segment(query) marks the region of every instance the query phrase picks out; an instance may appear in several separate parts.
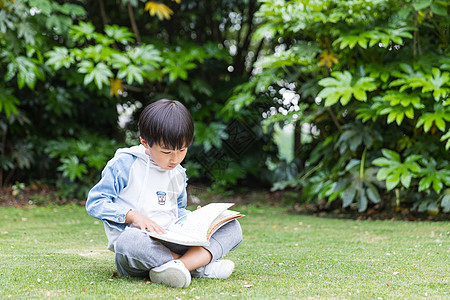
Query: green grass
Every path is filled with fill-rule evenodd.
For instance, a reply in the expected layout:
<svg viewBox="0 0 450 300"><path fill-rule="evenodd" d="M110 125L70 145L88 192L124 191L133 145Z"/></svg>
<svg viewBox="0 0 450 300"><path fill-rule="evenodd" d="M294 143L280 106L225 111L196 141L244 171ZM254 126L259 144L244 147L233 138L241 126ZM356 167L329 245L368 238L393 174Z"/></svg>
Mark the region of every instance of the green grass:
<svg viewBox="0 0 450 300"><path fill-rule="evenodd" d="M290 214L281 208L248 206L235 208L248 215L241 222L244 232L244 242L227 256L236 262L235 272L228 280L193 279L190 287L186 289L174 289L135 278L113 277L115 270L113 253L106 250L106 240L102 224L87 215L82 207L66 206L62 207L23 209L1 208L0 229L0 298L51 298L114 299L146 298L219 299L236 297L250 299L340 298L377 299L450 299L450 222L357 221L320 218Z"/></svg>

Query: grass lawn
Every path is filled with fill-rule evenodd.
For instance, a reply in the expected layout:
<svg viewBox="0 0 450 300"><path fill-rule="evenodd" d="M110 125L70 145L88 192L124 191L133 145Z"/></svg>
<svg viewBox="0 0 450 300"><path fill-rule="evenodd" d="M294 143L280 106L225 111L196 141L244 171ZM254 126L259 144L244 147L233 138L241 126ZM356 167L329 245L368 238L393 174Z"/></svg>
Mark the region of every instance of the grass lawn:
<svg viewBox="0 0 450 300"><path fill-rule="evenodd" d="M193 279L190 287L186 289L173 289L141 279L115 276L114 255L105 249L107 243L102 223L88 216L83 207L65 206L61 207L41 207L29 209L0 208L0 299L35 298L128 299L132 298L205 299L239 298L254 299L336 298L385 299L450 299L450 222L357 221L320 218L290 214L283 208L247 206L234 208L248 215L241 222L244 232L244 241L239 248L227 256L236 262L235 272L228 280Z"/></svg>

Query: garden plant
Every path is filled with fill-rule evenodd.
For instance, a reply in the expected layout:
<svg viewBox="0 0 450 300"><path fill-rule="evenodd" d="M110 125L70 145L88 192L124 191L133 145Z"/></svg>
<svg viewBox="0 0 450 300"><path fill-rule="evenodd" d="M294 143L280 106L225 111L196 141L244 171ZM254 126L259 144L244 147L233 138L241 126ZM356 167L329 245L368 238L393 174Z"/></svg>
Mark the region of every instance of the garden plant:
<svg viewBox="0 0 450 300"><path fill-rule="evenodd" d="M289 163L298 167L274 182L273 190L289 187L301 190L303 201L317 201L325 198L329 203L339 199L344 207L355 207L361 212L374 208L407 209L434 214L450 211L450 55L450 25L448 1L417 0L411 1L274 1L263 1L257 15L264 21L253 36L254 40L268 39L277 41L271 52L259 58L255 64L259 69L247 82L235 88L235 93L229 100L224 110L230 116L275 99L279 105L272 105L263 122L266 126L295 124L297 132L295 142L295 160ZM286 167L286 161L274 162L271 166L273 170Z"/></svg>

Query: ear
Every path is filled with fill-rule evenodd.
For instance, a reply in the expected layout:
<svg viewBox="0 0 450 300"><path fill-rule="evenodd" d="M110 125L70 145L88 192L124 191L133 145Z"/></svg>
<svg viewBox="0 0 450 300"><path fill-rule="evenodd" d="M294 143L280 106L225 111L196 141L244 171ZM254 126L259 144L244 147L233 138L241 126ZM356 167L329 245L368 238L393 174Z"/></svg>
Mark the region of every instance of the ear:
<svg viewBox="0 0 450 300"><path fill-rule="evenodd" d="M140 139L141 144L147 149L150 148L147 142L141 137L139 137Z"/></svg>

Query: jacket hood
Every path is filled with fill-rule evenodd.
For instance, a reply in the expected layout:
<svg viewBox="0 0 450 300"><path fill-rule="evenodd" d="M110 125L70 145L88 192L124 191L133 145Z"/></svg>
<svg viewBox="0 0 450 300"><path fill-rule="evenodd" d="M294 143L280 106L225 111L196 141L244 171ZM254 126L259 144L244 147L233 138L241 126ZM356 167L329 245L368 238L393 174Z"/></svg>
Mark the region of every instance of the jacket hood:
<svg viewBox="0 0 450 300"><path fill-rule="evenodd" d="M130 154L136 157L146 164L150 161L149 165L150 167L154 167L162 171L166 171L165 170L161 168L152 160L150 156L145 153L146 148L142 145L138 145L127 148L123 148L119 149L116 151L116 155L123 153Z"/></svg>
<svg viewBox="0 0 450 300"><path fill-rule="evenodd" d="M130 154L146 161L147 161L149 157L145 152L145 147L142 145L138 145L128 148L123 148L119 149L116 151L116 155L120 153L125 153Z"/></svg>

